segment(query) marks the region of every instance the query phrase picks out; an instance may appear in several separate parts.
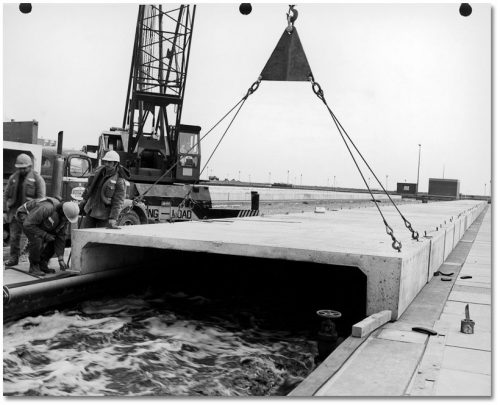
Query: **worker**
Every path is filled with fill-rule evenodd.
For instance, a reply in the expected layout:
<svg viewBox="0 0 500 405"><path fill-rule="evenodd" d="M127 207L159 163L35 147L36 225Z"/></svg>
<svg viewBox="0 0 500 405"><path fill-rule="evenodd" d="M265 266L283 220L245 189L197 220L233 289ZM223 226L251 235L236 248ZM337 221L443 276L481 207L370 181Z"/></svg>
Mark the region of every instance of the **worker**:
<svg viewBox="0 0 500 405"><path fill-rule="evenodd" d="M77 203L73 202L66 202L62 203L58 198L47 197L30 201L25 203L17 209L16 216L18 221L22 224L24 232L28 238L29 260L30 264L29 273L39 277L56 271L49 268L48 263L50 259L55 253L58 259L60 270L62 271L67 269L64 259L64 250L66 242L66 238L69 231L68 222L73 223L77 223L79 212L79 207Z"/></svg>
<svg viewBox="0 0 500 405"><path fill-rule="evenodd" d="M80 211L84 217L81 226L83 228L87 228L106 227L114 229L120 229L117 225L117 218L125 199L126 185L125 180L130 177L128 170L120 165L120 158L117 152L113 151L108 151L102 159L103 165L97 168L94 174L89 177L86 189L84 190L80 204Z"/></svg>
<svg viewBox="0 0 500 405"><path fill-rule="evenodd" d="M46 191L46 187L44 179L36 172L32 169L32 160L27 154L21 153L17 158L15 164L16 171L9 178L4 194L4 202L3 206L4 214L4 222L9 223L10 239L10 258L4 262L5 266L14 266L18 264L21 251L20 248L22 232L22 226L17 220L15 215L18 208L26 202L31 200L45 197Z"/></svg>

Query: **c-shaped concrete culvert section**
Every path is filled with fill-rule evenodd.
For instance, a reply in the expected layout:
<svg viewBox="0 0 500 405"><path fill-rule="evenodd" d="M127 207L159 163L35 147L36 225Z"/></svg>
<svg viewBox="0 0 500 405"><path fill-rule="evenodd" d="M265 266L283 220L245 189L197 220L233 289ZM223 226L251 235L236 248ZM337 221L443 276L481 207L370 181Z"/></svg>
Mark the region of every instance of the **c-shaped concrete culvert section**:
<svg viewBox="0 0 500 405"><path fill-rule="evenodd" d="M441 265L467 229L487 205L482 201L459 200L448 202L434 202L426 204L411 204L402 206L402 212L420 234L418 241L412 239L398 213L391 207L385 206L381 208L396 236L403 244L401 252L396 251L375 208L245 218L132 226L118 230L100 229L76 230L73 235L72 269L84 274L109 271L122 268L140 272L153 266L168 276L189 272L193 283L217 270L214 266L207 266L204 258L224 257L224 267L234 280L251 275L253 271L270 264L265 273L272 277L273 263L300 263L299 269L287 276L298 278L317 277L316 284L328 292L328 282L335 283L335 279L328 281L328 272L349 273L360 283L365 283L366 297L358 297L366 306L364 316L390 309L393 320L397 320L412 301ZM321 265L321 274L315 277L309 268ZM182 265L190 256L198 258L187 266ZM245 261L251 262L253 266L244 266ZM357 276L360 270L367 278ZM224 282L231 283L231 277Z"/></svg>

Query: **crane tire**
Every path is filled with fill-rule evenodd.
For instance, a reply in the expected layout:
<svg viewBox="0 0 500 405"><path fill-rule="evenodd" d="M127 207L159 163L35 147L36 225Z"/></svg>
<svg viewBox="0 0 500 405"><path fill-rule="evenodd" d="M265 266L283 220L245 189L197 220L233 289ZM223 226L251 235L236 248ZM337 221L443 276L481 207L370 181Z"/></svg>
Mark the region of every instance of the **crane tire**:
<svg viewBox="0 0 500 405"><path fill-rule="evenodd" d="M141 223L140 219L137 213L133 211L129 211L129 212L120 217L117 224L119 226L121 226L140 225Z"/></svg>

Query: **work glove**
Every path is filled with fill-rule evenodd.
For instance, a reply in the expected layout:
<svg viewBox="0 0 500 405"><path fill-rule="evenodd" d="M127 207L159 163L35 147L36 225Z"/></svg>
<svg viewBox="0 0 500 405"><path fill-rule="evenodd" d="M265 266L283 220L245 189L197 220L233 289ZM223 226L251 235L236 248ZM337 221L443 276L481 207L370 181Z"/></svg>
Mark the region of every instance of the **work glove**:
<svg viewBox="0 0 500 405"><path fill-rule="evenodd" d="M109 219L107 228L110 229L121 229L121 228L117 226L117 222L116 219Z"/></svg>
<svg viewBox="0 0 500 405"><path fill-rule="evenodd" d="M65 262L64 259L65 258L58 258L59 267L61 271L64 271L68 269L68 267Z"/></svg>
<svg viewBox="0 0 500 405"><path fill-rule="evenodd" d="M44 237L44 242L48 243L56 241L55 240L55 236L49 233L46 233Z"/></svg>
<svg viewBox="0 0 500 405"><path fill-rule="evenodd" d="M87 201L83 200L81 201L80 201L78 205L79 205L79 214L82 215L86 215L84 208L86 204L86 202Z"/></svg>

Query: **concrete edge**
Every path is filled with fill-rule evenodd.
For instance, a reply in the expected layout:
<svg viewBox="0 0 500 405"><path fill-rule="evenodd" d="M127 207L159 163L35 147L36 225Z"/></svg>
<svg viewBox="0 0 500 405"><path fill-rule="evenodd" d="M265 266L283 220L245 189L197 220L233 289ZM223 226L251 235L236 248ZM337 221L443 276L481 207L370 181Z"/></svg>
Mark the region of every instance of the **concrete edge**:
<svg viewBox="0 0 500 405"><path fill-rule="evenodd" d="M376 330L390 321L391 317L391 310L385 310L370 316L353 326L353 329L353 333L360 334L360 337L350 335L310 374L293 390L286 396L305 397L311 397L327 382L337 373L346 362L355 352L369 337ZM358 324L358 329L354 328Z"/></svg>

